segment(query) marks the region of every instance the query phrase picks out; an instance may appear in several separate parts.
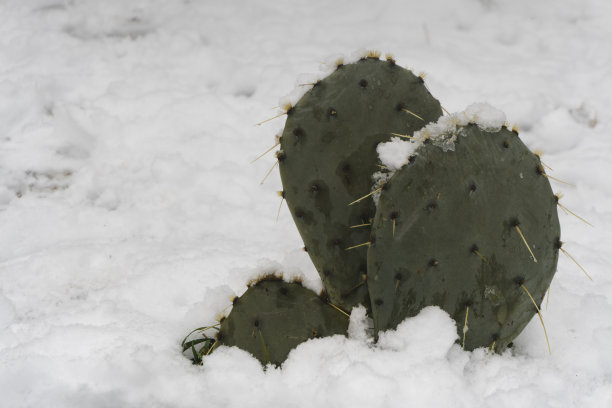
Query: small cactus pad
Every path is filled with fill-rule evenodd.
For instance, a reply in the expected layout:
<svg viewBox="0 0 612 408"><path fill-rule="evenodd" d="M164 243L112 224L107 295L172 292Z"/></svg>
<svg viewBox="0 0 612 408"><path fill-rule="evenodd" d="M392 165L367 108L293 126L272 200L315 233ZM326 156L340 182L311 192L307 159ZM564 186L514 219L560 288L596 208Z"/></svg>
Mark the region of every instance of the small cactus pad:
<svg viewBox="0 0 612 408"><path fill-rule="evenodd" d="M281 148L278 157L285 198L310 256L323 281L324 286L332 302L347 310L360 303L369 308L369 301L366 280L367 269L366 248L346 249L368 241L370 234L370 226L350 227L370 223L375 213L374 203L369 198L349 206L351 202L369 193L372 185L372 175L379 170L376 149L377 144L390 138L392 133L411 134L431 121L435 121L442 114L439 102L431 96L421 79L391 60L383 61L376 58L366 58L352 64L341 65L330 75L313 86L287 114L287 120L281 139Z"/></svg>
<svg viewBox="0 0 612 408"><path fill-rule="evenodd" d="M424 307L433 305L441 307L456 321L460 339L464 338L464 349L493 346L500 352L520 333L537 311L530 297L540 305L556 270L560 233L556 200L538 157L527 149L516 133L503 127L488 131L473 123L457 127L447 138L455 143L448 152L449 144L443 150L439 141L427 140L416 151L416 155L391 178L380 198L373 226L373 243L368 250L368 281L376 332L394 327L407 317L416 315Z"/></svg>
<svg viewBox="0 0 612 408"><path fill-rule="evenodd" d="M217 337L220 345L236 346L249 352L265 366L268 362L278 366L283 363L291 350L308 339L347 333L349 318L341 312L332 307L313 292L296 283L288 283L281 280L264 280L253 285L240 297L235 299L233 308L228 317L223 320Z"/></svg>

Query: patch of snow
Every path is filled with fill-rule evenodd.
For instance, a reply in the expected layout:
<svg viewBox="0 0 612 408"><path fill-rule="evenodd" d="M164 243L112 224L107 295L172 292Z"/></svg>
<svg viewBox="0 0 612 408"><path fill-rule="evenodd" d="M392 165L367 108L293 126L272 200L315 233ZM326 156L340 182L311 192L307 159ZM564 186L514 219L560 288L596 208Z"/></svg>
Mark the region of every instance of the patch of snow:
<svg viewBox="0 0 612 408"><path fill-rule="evenodd" d="M409 141L393 136L389 142L380 143L377 147L377 151L382 164L387 167L388 170L392 172L398 170L405 165L410 157L414 156L417 149L422 144L417 142Z"/></svg>
<svg viewBox="0 0 612 408"><path fill-rule="evenodd" d="M369 320L366 309L362 304L352 309L350 316L350 319L348 331L348 338L369 342L373 340L368 334L370 327Z"/></svg>
<svg viewBox="0 0 612 408"><path fill-rule="evenodd" d="M410 157L418 154L417 150L425 140L429 140L435 145L443 149L443 151L454 150L454 142L460 133L459 128L472 123L489 132L499 131L506 122L505 114L499 110L486 103L475 103L470 105L463 111L440 117L438 121L430 123L410 136L410 140L404 140L394 136L389 142L380 143L377 147L380 162L392 172L396 171L408 163Z"/></svg>
<svg viewBox="0 0 612 408"><path fill-rule="evenodd" d="M8 298L0 292L0 329L3 329L9 326L14 320L16 315L14 307Z"/></svg>

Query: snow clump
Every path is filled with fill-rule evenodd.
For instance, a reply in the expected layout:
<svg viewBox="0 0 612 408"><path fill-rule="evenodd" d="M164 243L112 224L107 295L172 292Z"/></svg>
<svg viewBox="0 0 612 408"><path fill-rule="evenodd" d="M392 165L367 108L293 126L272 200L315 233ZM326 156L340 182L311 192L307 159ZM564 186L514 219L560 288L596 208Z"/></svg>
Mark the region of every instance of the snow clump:
<svg viewBox="0 0 612 408"><path fill-rule="evenodd" d="M467 107L464 111L441 117L437 122L429 124L419 131L415 132L412 136L408 136L410 140L406 140L399 137L393 137L391 141L379 144L377 150L381 162L389 171L393 173L403 167L416 152L419 147L428 139L435 145L441 148L445 151L454 150L454 143L460 133L457 129L472 123L478 125L482 129L493 132L500 130L506 122L505 114L499 110L486 103L475 103ZM375 176L375 180L380 179L380 175Z"/></svg>

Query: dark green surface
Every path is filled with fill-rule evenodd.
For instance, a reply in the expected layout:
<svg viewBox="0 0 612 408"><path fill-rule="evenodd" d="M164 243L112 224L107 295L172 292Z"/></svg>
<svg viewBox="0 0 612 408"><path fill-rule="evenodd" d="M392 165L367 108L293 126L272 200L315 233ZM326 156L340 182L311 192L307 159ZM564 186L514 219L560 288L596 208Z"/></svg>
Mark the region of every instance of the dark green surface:
<svg viewBox="0 0 612 408"><path fill-rule="evenodd" d="M326 303L313 292L296 283L288 283L280 280L274 281L266 280L253 285L240 297L235 300L233 308L228 317L223 320L218 337L220 345L235 346L247 351L257 358L264 365L270 362L276 365L282 364L291 350L308 339L339 334L345 335L348 328L349 318Z"/></svg>
<svg viewBox="0 0 612 408"><path fill-rule="evenodd" d="M547 178L538 173L539 158L527 149L516 134L505 129L495 133L486 132L473 124L462 129L466 137L459 136L454 151L446 152L430 143L421 146L415 160L394 175L380 199L373 227L375 242L368 250L368 282L376 331L393 328L408 316L414 316L425 306L436 305L448 312L457 322L458 333L461 340L467 306L470 304L465 348L490 347L496 340L496 350L502 350L520 333L536 312L535 307L520 285L521 281L540 305L556 270L560 232L556 201ZM536 264L513 225L517 220L537 259ZM485 257L485 261L473 251L475 247ZM394 237L392 217L397 217Z"/></svg>
<svg viewBox="0 0 612 408"><path fill-rule="evenodd" d="M367 270L366 247L346 251L348 247L368 241L370 234L370 227L350 229L350 226L369 222L374 216L375 210L371 197L352 206L347 204L371 192L372 174L379 170L376 149L377 143L389 140L391 132L411 134L429 122L437 120L442 113L439 102L431 96L419 77L389 61L366 59L353 64L342 66L307 92L289 113L281 140L280 171L286 200L310 256L323 281L325 289L333 303L347 310L358 304L370 307L365 277ZM425 119L419 119L401 110L401 105Z"/></svg>

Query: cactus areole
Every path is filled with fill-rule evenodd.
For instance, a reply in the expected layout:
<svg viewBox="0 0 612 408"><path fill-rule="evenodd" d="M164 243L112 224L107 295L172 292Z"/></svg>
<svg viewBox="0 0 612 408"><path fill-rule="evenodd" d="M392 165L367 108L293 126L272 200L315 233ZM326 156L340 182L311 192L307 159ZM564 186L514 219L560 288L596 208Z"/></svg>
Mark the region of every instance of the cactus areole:
<svg viewBox="0 0 612 408"><path fill-rule="evenodd" d="M372 231L374 243L368 248L368 282L376 331L393 328L407 317L416 315L424 306L437 305L446 311L456 320L459 337L467 350L486 346L500 352L516 337L537 312L534 302L540 306L556 270L560 235L556 200L538 157L526 148L516 133L500 125L497 129L484 129L476 123L452 125L450 130L434 135L426 129L418 134L420 140L411 160L391 178L379 200ZM447 124L458 119L445 117L440 120Z"/></svg>
<svg viewBox="0 0 612 408"><path fill-rule="evenodd" d="M326 291L334 304L347 310L358 304L370 307L366 282L367 266L367 248L346 249L368 241L370 236L370 222L374 218L375 208L370 198L350 205L353 201L369 193L372 185L372 174L379 170L376 145L391 138L391 133L410 134L442 115L440 104L429 93L421 79L391 60L383 61L376 58L366 58L352 64L341 65L330 75L317 83L288 112L278 157L285 198L309 254L322 279Z"/></svg>

